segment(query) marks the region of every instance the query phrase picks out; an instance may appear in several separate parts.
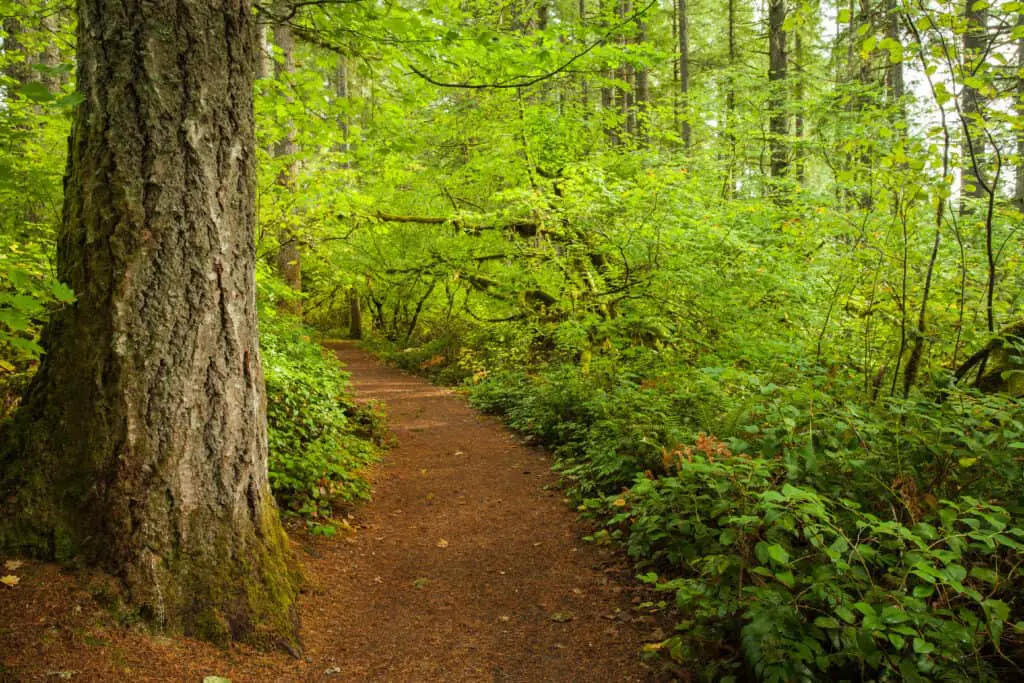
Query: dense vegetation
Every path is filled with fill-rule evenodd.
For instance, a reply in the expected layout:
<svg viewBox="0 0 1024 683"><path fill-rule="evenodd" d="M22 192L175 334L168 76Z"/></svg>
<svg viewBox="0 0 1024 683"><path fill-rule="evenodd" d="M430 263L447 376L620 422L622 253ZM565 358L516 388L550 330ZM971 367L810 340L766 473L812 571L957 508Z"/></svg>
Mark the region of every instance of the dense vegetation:
<svg viewBox="0 0 1024 683"><path fill-rule="evenodd" d="M621 544L679 620L678 630L655 649L714 680L1010 680L1024 667L1022 328L1023 76L1024 4L1016 2L800 1L508 2L418 0L405 3L277 3L259 9L267 51L257 88L263 341L276 488L283 505L319 519L323 497L357 498L366 489L353 475L371 453L352 437L357 421L342 378L303 336L298 317L330 337L362 331L393 362L467 388L474 403L553 448L575 505L602 525L593 542ZM5 22L5 108L0 119L0 351L7 405L40 353L34 337L47 309L73 300L48 267L59 208L66 114L74 105L67 15L0 2Z"/></svg>

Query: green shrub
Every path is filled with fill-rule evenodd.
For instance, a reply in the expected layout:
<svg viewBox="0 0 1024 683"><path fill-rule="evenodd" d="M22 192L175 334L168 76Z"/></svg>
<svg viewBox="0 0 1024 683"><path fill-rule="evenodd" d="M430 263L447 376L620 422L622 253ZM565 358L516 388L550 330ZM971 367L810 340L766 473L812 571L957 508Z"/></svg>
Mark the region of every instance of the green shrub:
<svg viewBox="0 0 1024 683"><path fill-rule="evenodd" d="M291 319L267 312L262 316L261 343L267 391L267 412L270 452L270 483L282 509L306 519L316 529L328 531L332 527L322 524L330 519L335 505L368 498L370 488L361 471L376 458L382 430L382 418L377 407L357 407L352 397L347 375L329 352L310 340L307 331Z"/></svg>
<svg viewBox="0 0 1024 683"><path fill-rule="evenodd" d="M709 679L748 672L765 681L832 680L994 680L1003 656L1001 646L1009 645L1018 628L1008 623L1024 584L1018 566L1024 558L1024 533L1007 510L970 497L940 502L936 510L911 525L863 511L856 503L783 483L784 468L779 461L733 455L720 442L706 438L694 448L675 454L677 473L659 478L639 477L629 492L606 500L613 535L624 538L630 554L642 564L659 568L641 577L661 591L671 592L683 617L677 634L661 645L680 662L709 661Z"/></svg>

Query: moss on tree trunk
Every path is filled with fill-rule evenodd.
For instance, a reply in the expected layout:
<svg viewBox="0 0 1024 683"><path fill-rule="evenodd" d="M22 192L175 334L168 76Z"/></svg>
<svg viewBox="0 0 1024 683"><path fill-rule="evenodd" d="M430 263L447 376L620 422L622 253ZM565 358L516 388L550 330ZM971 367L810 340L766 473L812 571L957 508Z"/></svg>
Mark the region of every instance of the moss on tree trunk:
<svg viewBox="0 0 1024 683"><path fill-rule="evenodd" d="M237 639L268 645L298 646L294 596L300 579L268 487L264 388L258 348L254 277L254 147L252 101L255 37L251 2L239 0L79 0L78 89L85 98L75 114L57 259L58 275L76 291L77 303L56 314L44 332L45 357L15 421L5 429L0 467L0 546L61 559L77 556L120 577L133 604L156 623L219 642Z"/></svg>

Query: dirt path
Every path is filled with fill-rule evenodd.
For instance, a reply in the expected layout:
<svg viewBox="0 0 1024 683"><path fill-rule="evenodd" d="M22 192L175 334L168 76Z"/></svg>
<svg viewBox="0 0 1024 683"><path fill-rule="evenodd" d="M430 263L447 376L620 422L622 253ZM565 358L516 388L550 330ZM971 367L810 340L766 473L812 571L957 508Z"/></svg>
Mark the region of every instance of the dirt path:
<svg viewBox="0 0 1024 683"><path fill-rule="evenodd" d="M476 414L457 394L383 365L349 344L337 351L352 373L359 398L385 400L390 424L398 441L375 484L374 502L358 514L361 530L354 544L316 562L324 570L346 607L341 626L349 636L339 644L338 661L351 680L426 681L641 681L653 678L637 658L644 629L651 633L653 626L608 617L631 615L629 596L606 569L604 557L578 540L582 530L555 487L548 456L524 446L496 420ZM326 600L319 609L332 609Z"/></svg>
<svg viewBox="0 0 1024 683"><path fill-rule="evenodd" d="M549 456L524 446L496 420L476 413L455 393L383 365L353 345L341 344L336 350L351 372L360 400L383 399L397 443L375 474L373 503L357 508L351 519L357 533L328 539L298 536L297 544L311 584L301 600L305 657L301 660L235 648L226 653L198 642L149 636L140 630L103 628L101 612L81 585L49 565L23 566L24 584L0 597L0 656L0 680L54 680L58 672L74 672L71 680L110 680L128 673L132 680L195 681L214 674L241 681L523 682L663 681L637 656L644 640L658 636L655 623L632 608L635 597L622 581L623 569L607 551L578 540L585 531L553 485Z"/></svg>

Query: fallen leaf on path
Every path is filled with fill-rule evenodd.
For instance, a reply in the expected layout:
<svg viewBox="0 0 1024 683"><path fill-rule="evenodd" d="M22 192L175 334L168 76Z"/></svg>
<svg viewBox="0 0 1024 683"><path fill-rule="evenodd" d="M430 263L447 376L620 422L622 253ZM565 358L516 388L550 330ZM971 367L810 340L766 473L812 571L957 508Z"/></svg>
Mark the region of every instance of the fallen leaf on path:
<svg viewBox="0 0 1024 683"><path fill-rule="evenodd" d="M207 676L203 679L203 683L231 683L231 679L226 678L218 676Z"/></svg>
<svg viewBox="0 0 1024 683"><path fill-rule="evenodd" d="M379 576L375 576L373 580L374 583L380 584L384 583L383 577Z"/></svg>
<svg viewBox="0 0 1024 683"><path fill-rule="evenodd" d="M12 575L7 575L0 578L0 582L7 586L12 588L18 585L20 581L19 577Z"/></svg>
<svg viewBox="0 0 1024 683"><path fill-rule="evenodd" d="M509 616L505 615L501 615L498 619L502 622L509 622L511 618Z"/></svg>
<svg viewBox="0 0 1024 683"><path fill-rule="evenodd" d="M418 578L413 582L413 586L418 589L421 589L427 585L431 580L427 578Z"/></svg>
<svg viewBox="0 0 1024 683"><path fill-rule="evenodd" d="M436 546L439 548L447 548L449 545L448 541L442 538L437 541Z"/></svg>
<svg viewBox="0 0 1024 683"><path fill-rule="evenodd" d="M565 623L573 620L576 617L572 614L567 612L555 612L550 615L551 621L558 623Z"/></svg>
<svg viewBox="0 0 1024 683"><path fill-rule="evenodd" d="M646 641L650 641L659 642L664 641L667 637L665 633L662 629L658 628L643 638Z"/></svg>
<svg viewBox="0 0 1024 683"><path fill-rule="evenodd" d="M14 571L18 569L23 566L24 562L19 560L9 560L4 563L5 570L10 571Z"/></svg>

